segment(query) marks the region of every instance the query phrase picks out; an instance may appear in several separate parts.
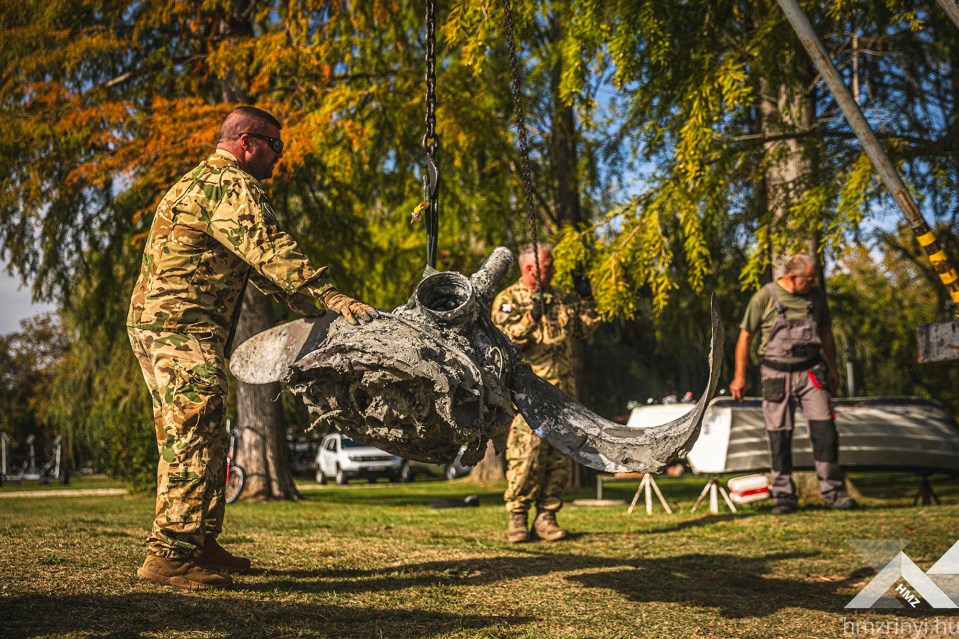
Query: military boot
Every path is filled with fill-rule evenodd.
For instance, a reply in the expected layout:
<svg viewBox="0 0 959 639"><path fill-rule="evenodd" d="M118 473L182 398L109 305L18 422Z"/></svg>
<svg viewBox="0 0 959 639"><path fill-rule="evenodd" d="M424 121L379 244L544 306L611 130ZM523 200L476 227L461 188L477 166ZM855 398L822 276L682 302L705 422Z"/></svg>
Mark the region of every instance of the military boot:
<svg viewBox="0 0 959 639"><path fill-rule="evenodd" d="M556 541L568 538L568 531L558 526L556 519L556 515L554 511L538 511L533 524L533 530L538 538L548 541Z"/></svg>
<svg viewBox="0 0 959 639"><path fill-rule="evenodd" d="M184 559L166 558L153 555L148 555L144 563L137 571L138 577L142 580L161 585L165 585L187 590L203 590L215 588L226 588L232 585L232 580L230 576L199 565L191 559Z"/></svg>
<svg viewBox="0 0 959 639"><path fill-rule="evenodd" d="M531 539L528 527L528 513L524 510L512 510L510 514L508 529L508 538L511 543L518 543L527 542Z"/></svg>
<svg viewBox="0 0 959 639"><path fill-rule="evenodd" d="M250 569L251 563L248 558L235 556L222 547L217 541L215 537L207 536L204 540L204 545L197 558L197 563L202 566L208 567L217 570L233 573L241 573Z"/></svg>
<svg viewBox="0 0 959 639"><path fill-rule="evenodd" d="M828 507L839 510L850 510L858 508L858 504L845 490L839 489L823 494L823 498L824 502Z"/></svg>

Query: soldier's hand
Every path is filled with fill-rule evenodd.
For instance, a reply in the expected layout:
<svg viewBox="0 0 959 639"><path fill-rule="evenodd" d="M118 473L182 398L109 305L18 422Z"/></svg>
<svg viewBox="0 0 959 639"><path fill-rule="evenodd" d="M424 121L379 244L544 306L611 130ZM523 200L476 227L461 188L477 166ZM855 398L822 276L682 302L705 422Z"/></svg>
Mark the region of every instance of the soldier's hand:
<svg viewBox="0 0 959 639"><path fill-rule="evenodd" d="M542 293L533 293L533 302L530 310L530 314L534 322L539 322L545 313L546 309L546 303Z"/></svg>
<svg viewBox="0 0 959 639"><path fill-rule="evenodd" d="M593 296L592 288L588 276L581 271L577 270L572 275L573 287L576 293L584 300L592 300Z"/></svg>
<svg viewBox="0 0 959 639"><path fill-rule="evenodd" d="M738 401L742 401L746 384L745 378L735 377L734 378L729 387L732 397Z"/></svg>
<svg viewBox="0 0 959 639"><path fill-rule="evenodd" d="M365 324L379 317L378 312L372 307L368 305L339 292L334 289L330 289L322 298L323 303L331 310L341 315L352 325Z"/></svg>

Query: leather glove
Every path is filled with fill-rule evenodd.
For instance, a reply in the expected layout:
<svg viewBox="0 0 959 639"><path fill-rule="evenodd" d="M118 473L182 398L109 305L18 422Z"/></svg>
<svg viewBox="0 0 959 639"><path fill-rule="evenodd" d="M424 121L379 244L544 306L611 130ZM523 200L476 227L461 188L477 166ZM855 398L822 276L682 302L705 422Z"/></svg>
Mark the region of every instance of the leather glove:
<svg viewBox="0 0 959 639"><path fill-rule="evenodd" d="M544 297L541 293L534 293L532 306L530 310L530 314L534 322L539 322L545 313L546 311L546 305Z"/></svg>
<svg viewBox="0 0 959 639"><path fill-rule="evenodd" d="M593 300L593 295L592 288L588 277L581 271L577 270L572 275L573 287L576 293L584 300Z"/></svg>
<svg viewBox="0 0 959 639"><path fill-rule="evenodd" d="M329 289L322 297L323 303L331 310L341 315L352 325L364 324L371 321L379 316L376 309L339 292L335 289Z"/></svg>

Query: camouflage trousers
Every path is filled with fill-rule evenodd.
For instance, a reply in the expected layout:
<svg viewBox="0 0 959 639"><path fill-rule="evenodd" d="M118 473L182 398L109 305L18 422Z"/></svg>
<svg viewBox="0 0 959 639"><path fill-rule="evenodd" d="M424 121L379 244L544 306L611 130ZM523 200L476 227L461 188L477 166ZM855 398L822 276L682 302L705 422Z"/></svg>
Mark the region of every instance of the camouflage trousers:
<svg viewBox="0 0 959 639"><path fill-rule="evenodd" d="M161 557L180 558L192 557L202 546L205 535L216 535L221 531L224 513L225 460L228 438L224 425L226 384L222 341L208 334L189 334L128 328L128 335L152 398L154 421L159 457L155 522L147 542L147 552Z"/></svg>
<svg viewBox="0 0 959 639"><path fill-rule="evenodd" d="M551 446L532 431L521 415L517 415L512 423L508 437L506 454L507 464L507 487L504 497L508 511L519 510L528 511L534 503L538 510L559 511L563 504L563 495L570 478L572 470L572 460Z"/></svg>

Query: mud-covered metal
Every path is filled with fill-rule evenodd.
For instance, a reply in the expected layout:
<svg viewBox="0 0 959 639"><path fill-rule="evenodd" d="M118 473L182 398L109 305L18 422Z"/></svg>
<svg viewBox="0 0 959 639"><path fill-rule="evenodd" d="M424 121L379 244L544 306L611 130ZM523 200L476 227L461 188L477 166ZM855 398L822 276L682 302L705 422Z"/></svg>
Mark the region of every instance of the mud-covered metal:
<svg viewBox="0 0 959 639"><path fill-rule="evenodd" d="M688 453L698 437L704 412L715 391L721 367L724 333L716 299L713 295L711 302L712 326L711 345L709 357L709 379L706 391L691 412L678 419L655 427L635 429L603 419L572 399L567 394L533 374L529 367L521 364L515 368L512 386L512 399L535 433L566 454L587 466L609 472L659 472L673 460Z"/></svg>
<svg viewBox="0 0 959 639"><path fill-rule="evenodd" d="M706 392L690 415L658 427L634 431L595 415L559 389L536 376L520 359L519 350L489 321L490 301L515 259L507 249L497 248L479 271L469 278L454 272L431 272L420 282L409 304L359 327L338 318L326 327L322 320L300 320L268 331L237 347L230 367L240 379L275 381L281 370L292 391L303 398L315 420L325 420L350 437L411 459L449 464L463 448L462 464L471 465L483 458L489 440L501 451L517 407L540 437L581 463L606 471L656 471L689 450L697 437L705 406L714 393L718 378L723 332L714 298L709 380Z"/></svg>
<svg viewBox="0 0 959 639"><path fill-rule="evenodd" d="M338 320L331 325L326 339L318 349L293 364L287 383L303 399L316 419L324 419L346 435L407 458L449 464L464 446L462 464L475 464L484 456L488 440L501 451L514 414L508 385L518 352L488 320L488 309L493 292L514 261L508 249L496 249L480 270L471 279L454 272L431 273L419 283L410 304L366 325L354 326Z"/></svg>
<svg viewBox="0 0 959 639"><path fill-rule="evenodd" d="M331 312L319 317L301 319L285 323L255 335L236 348L230 359L231 372L241 381L251 384L263 384L281 381L288 374L293 363L318 348L326 338L329 325L340 316Z"/></svg>

